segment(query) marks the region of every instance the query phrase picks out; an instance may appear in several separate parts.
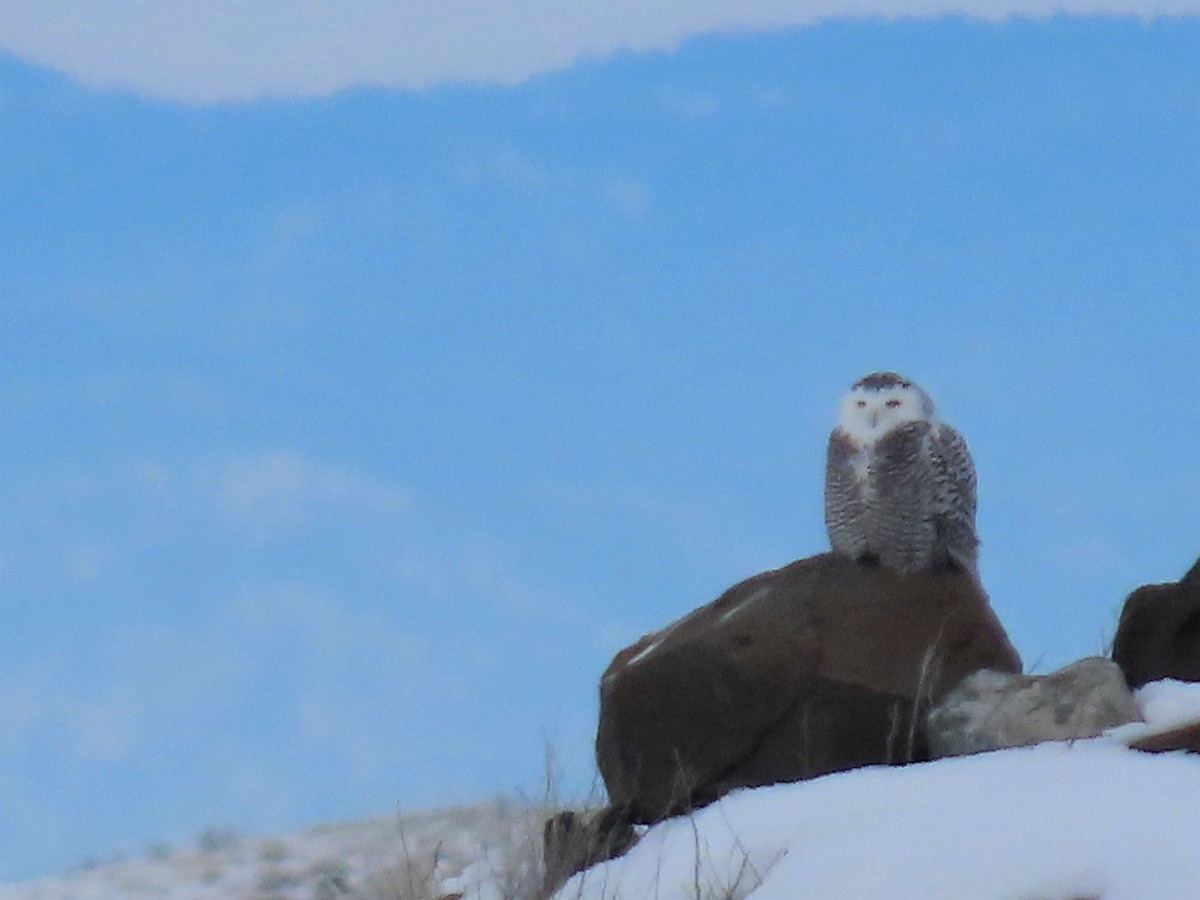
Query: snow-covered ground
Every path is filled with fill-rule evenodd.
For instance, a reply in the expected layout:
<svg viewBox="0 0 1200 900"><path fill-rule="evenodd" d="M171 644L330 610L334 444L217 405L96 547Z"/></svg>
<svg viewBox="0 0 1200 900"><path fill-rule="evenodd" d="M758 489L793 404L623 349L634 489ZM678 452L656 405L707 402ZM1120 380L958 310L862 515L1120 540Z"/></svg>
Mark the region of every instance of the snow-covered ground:
<svg viewBox="0 0 1200 900"><path fill-rule="evenodd" d="M529 896L540 882L540 872L533 869L540 860L542 824L547 810L509 797L477 805L324 825L291 834L245 837L223 831L206 831L185 847L152 849L143 856L82 867L62 875L18 884L0 885L0 900L122 900L128 898L175 898L179 900L419 900L434 900L456 885L468 886L462 872L509 897Z"/></svg>
<svg viewBox="0 0 1200 900"><path fill-rule="evenodd" d="M1200 685L1160 681L1137 693L1146 724L1129 725L1095 740L1053 743L902 767L877 767L835 774L807 782L737 792L687 818L668 821L650 829L628 855L577 875L555 895L555 900L893 900L1200 900L1200 755L1184 753L1151 754L1128 749L1123 742L1200 719Z"/></svg>
<svg viewBox="0 0 1200 900"><path fill-rule="evenodd" d="M1200 754L1133 752L1124 743L1200 719L1200 685L1159 681L1136 695L1147 723L1126 726L1096 740L1057 743L895 768L879 767L835 774L807 782L737 792L697 813L650 828L628 855L580 874L562 887L554 900L1021 900L1200 900ZM90 900L151 897L199 900L427 900L462 891L466 900L532 900L537 889L542 824L549 810L510 798L479 805L326 825L293 834L252 838L211 831L185 847L160 847L137 859L117 860L22 884L0 886L0 900Z"/></svg>

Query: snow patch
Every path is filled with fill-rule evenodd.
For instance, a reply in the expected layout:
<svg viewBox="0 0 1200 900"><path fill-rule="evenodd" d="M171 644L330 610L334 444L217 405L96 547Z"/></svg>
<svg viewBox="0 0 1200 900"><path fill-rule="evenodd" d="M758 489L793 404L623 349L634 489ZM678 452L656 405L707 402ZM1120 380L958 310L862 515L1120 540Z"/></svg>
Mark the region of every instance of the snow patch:
<svg viewBox="0 0 1200 900"><path fill-rule="evenodd" d="M729 620L772 592L772 587L767 586L760 588L736 605L722 614L718 619L718 623L723 623Z"/></svg>
<svg viewBox="0 0 1200 900"><path fill-rule="evenodd" d="M643 660L658 648L662 643L661 638L651 642L644 648L640 651L625 664L630 668Z"/></svg>
<svg viewBox="0 0 1200 900"><path fill-rule="evenodd" d="M1127 724L1106 732L1107 737L1128 743L1150 735L1164 732L1200 721L1200 683L1181 682L1171 678L1149 683L1133 693L1144 721Z"/></svg>

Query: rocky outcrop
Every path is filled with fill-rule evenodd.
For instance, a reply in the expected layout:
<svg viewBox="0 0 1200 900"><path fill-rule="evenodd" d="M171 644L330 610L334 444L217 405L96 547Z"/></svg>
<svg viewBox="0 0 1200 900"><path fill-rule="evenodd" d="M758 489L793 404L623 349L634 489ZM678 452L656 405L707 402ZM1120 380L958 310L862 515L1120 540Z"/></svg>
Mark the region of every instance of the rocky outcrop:
<svg viewBox="0 0 1200 900"><path fill-rule="evenodd" d="M927 759L924 713L967 674L983 668L1019 673L1021 662L976 580L966 573L951 570L903 575L826 553L743 581L709 604L618 653L602 677L596 760L613 804L637 822L652 822L710 801L734 788L798 780L857 766Z"/></svg>
<svg viewBox="0 0 1200 900"><path fill-rule="evenodd" d="M1200 754L1200 722L1192 722L1132 740L1128 745L1133 749L1154 753L1181 751Z"/></svg>
<svg viewBox="0 0 1200 900"><path fill-rule="evenodd" d="M608 808L591 814L563 811L546 820L543 829L543 847L544 875L542 896L549 896L574 874L600 862L622 855L637 841L637 835L623 808Z"/></svg>
<svg viewBox="0 0 1200 900"><path fill-rule="evenodd" d="M1047 675L1024 675L983 670L970 675L930 712L928 722L929 747L933 757L950 756L1028 745L1050 740L1072 740L1094 737L1108 729L1142 719L1138 707L1119 667L1105 658L1086 658Z"/></svg>
<svg viewBox="0 0 1200 900"><path fill-rule="evenodd" d="M1152 681L1169 678L1185 681L1200 681L1200 559L1179 582L1143 586L1134 591L1126 600L1121 613L1112 651L1112 658L1122 669L1130 687L1135 688Z"/></svg>

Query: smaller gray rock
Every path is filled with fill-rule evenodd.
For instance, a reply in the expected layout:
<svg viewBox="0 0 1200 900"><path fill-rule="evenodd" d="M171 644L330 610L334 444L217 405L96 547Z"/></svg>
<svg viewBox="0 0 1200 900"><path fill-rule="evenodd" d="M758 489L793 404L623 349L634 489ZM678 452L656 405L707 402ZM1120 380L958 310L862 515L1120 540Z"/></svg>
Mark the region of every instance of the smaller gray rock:
<svg viewBox="0 0 1200 900"><path fill-rule="evenodd" d="M1070 740L1094 737L1113 727L1142 719L1120 668L1108 659L1091 656L1047 675L1033 676L982 670L966 677L927 717L929 745L932 757L953 756L1028 745L1054 740Z"/></svg>

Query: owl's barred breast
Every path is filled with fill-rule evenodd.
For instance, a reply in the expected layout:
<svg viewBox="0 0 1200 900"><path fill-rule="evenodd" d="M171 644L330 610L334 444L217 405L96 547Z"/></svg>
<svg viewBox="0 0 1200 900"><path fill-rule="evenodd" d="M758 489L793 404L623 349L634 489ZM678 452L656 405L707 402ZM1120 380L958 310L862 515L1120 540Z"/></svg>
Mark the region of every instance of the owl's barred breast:
<svg viewBox="0 0 1200 900"><path fill-rule="evenodd" d="M930 423L926 422L910 422L897 427L868 449L869 460L866 490L870 499L867 505L864 526L867 546L883 567L899 572L913 572L933 567L936 535L934 506L936 482L929 452Z"/></svg>

